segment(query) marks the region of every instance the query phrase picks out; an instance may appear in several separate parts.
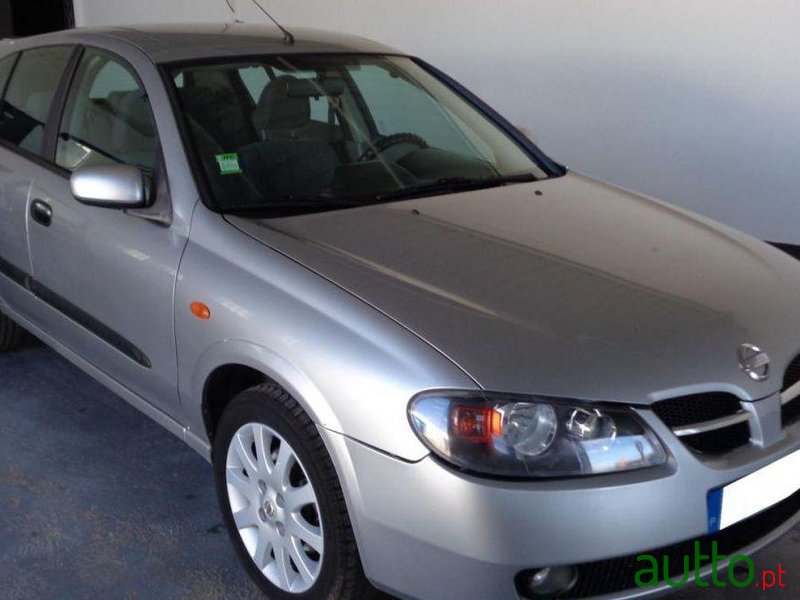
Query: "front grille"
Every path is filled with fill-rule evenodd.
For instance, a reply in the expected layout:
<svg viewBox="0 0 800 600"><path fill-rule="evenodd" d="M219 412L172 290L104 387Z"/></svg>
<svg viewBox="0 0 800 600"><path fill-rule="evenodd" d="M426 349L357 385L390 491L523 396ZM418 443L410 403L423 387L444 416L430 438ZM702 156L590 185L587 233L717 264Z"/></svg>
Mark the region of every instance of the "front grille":
<svg viewBox="0 0 800 600"><path fill-rule="evenodd" d="M800 419L800 398L795 401L787 404L782 407L781 417L782 425L784 428L792 425Z"/></svg>
<svg viewBox="0 0 800 600"><path fill-rule="evenodd" d="M747 422L742 422L729 427L694 435L683 437L682 441L694 450L702 454L711 455L722 454L743 446L749 443L750 439L750 429Z"/></svg>
<svg viewBox="0 0 800 600"><path fill-rule="evenodd" d="M783 391L791 387L800 381L800 355L798 355L788 366L783 379Z"/></svg>
<svg viewBox="0 0 800 600"><path fill-rule="evenodd" d="M800 397L789 402L782 407L782 423L785 428L800 420ZM784 375L782 391L785 391L800 381L800 354L789 364Z"/></svg>
<svg viewBox="0 0 800 600"><path fill-rule="evenodd" d="M709 421L734 414L741 409L740 400L731 394L721 393L705 393L669 399L655 403L652 408L665 424L671 428Z"/></svg>
<svg viewBox="0 0 800 600"><path fill-rule="evenodd" d="M695 542L699 541L702 555L711 556L711 543L717 541L717 554L731 556L777 529L800 511L800 491L785 500L756 515L714 534L660 548L605 560L577 565L578 576L576 586L561 597L566 598L584 598L615 593L636 588L635 579L636 572L650 564L637 561L637 556L648 554L655 557L659 565L663 567L663 557L668 557L671 579L677 581L683 577L684 556L691 556L690 563L694 567Z"/></svg>
<svg viewBox="0 0 800 600"><path fill-rule="evenodd" d="M651 409L670 429L678 429L685 426L699 424L734 415L742 410L740 400L731 394L723 393L703 393L664 400L654 404ZM718 429L681 437L682 442L696 452L706 455L719 455L748 444L750 439L749 426L747 422L740 422Z"/></svg>

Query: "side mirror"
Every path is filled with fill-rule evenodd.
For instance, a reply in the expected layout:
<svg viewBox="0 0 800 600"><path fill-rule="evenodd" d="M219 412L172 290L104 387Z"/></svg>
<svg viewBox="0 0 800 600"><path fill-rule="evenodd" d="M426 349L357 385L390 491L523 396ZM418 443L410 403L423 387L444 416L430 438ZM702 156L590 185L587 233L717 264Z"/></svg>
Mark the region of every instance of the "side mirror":
<svg viewBox="0 0 800 600"><path fill-rule="evenodd" d="M143 172L137 167L129 165L103 165L101 166L89 166L78 169L72 175L70 180L72 195L80 202L87 205L110 208L125 209L143 208L147 206L148 199L147 188Z"/></svg>

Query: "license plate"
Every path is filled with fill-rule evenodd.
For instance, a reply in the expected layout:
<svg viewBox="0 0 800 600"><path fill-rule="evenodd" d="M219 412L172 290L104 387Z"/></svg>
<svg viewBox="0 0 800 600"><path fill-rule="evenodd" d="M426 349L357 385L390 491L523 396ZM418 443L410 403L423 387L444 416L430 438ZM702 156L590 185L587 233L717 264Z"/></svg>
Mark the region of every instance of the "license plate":
<svg viewBox="0 0 800 600"><path fill-rule="evenodd" d="M796 451L724 487L708 492L708 501L709 532L713 533L750 517L786 499L800 489L800 451Z"/></svg>

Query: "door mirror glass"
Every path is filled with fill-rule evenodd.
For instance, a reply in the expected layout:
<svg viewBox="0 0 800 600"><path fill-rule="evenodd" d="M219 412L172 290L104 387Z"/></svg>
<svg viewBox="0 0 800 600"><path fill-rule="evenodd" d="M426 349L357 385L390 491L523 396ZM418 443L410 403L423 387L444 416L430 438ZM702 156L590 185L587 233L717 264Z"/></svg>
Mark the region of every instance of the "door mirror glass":
<svg viewBox="0 0 800 600"><path fill-rule="evenodd" d="M143 172L137 167L129 165L98 165L83 167L77 170L71 176L71 188L73 196L81 203L94 206L123 209L142 208L147 205L148 199L146 180Z"/></svg>

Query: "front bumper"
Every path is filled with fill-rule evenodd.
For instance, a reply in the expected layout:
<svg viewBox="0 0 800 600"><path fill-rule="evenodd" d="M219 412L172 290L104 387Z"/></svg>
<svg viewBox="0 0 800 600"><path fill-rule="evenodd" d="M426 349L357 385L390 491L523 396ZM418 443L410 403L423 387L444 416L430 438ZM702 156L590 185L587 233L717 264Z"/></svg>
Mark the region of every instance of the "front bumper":
<svg viewBox="0 0 800 600"><path fill-rule="evenodd" d="M669 444L674 459L662 467L623 474L545 482L512 482L483 479L456 472L429 457L415 463L404 462L331 431L320 430L339 472L366 575L378 587L403 598L418 600L518 600L514 576L526 569L562 565L583 565L584 597L641 597L662 593L671 587L639 588L621 569L627 559L628 569L638 554L700 538L708 533L707 492L735 480L800 447L800 427L769 450L745 449L713 464L703 463L678 442ZM792 497L772 520L756 521L732 542L736 553L750 553L778 538L799 520L800 499ZM618 582L613 593L601 575L610 570L631 580ZM659 431L663 440L671 433ZM710 566L700 572L707 576Z"/></svg>

